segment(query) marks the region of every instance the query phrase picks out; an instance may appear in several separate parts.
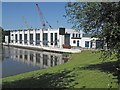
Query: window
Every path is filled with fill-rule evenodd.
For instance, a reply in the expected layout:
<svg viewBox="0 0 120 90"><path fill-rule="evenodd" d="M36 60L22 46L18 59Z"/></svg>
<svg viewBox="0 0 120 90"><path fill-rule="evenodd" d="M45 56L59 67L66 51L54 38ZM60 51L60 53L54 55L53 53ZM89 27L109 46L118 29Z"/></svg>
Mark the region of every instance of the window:
<svg viewBox="0 0 120 90"><path fill-rule="evenodd" d="M46 46L48 45L48 33L43 33L43 45Z"/></svg>
<svg viewBox="0 0 120 90"><path fill-rule="evenodd" d="M24 34L24 43L27 44L27 34Z"/></svg>
<svg viewBox="0 0 120 90"><path fill-rule="evenodd" d="M85 41L85 47L87 47L88 49L89 45L89 41Z"/></svg>
<svg viewBox="0 0 120 90"><path fill-rule="evenodd" d="M73 40L74 45L76 42L76 40Z"/></svg>
<svg viewBox="0 0 120 90"><path fill-rule="evenodd" d="M20 44L22 44L22 34L21 33L19 38L20 40Z"/></svg>
<svg viewBox="0 0 120 90"><path fill-rule="evenodd" d="M57 45L57 33L55 33L55 45Z"/></svg>
<svg viewBox="0 0 120 90"><path fill-rule="evenodd" d="M36 33L36 45L40 45L40 34L38 33Z"/></svg>
<svg viewBox="0 0 120 90"><path fill-rule="evenodd" d="M51 33L51 45L53 45L53 33Z"/></svg>
<svg viewBox="0 0 120 90"><path fill-rule="evenodd" d="M30 34L30 44L33 44L33 34Z"/></svg>
<svg viewBox="0 0 120 90"><path fill-rule="evenodd" d="M77 33L76 36L77 38Z"/></svg>
<svg viewBox="0 0 120 90"><path fill-rule="evenodd" d="M17 41L17 34L15 34L15 41L17 44L18 39Z"/></svg>
<svg viewBox="0 0 120 90"><path fill-rule="evenodd" d="M74 37L74 32L73 35L72 37Z"/></svg>
<svg viewBox="0 0 120 90"><path fill-rule="evenodd" d="M79 36L80 38L80 33Z"/></svg>

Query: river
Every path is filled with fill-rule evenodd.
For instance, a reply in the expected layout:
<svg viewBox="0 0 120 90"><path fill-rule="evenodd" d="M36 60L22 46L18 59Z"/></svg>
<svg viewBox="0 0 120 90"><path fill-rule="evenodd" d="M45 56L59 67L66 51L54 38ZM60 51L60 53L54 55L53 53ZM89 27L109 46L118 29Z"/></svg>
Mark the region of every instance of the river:
<svg viewBox="0 0 120 90"><path fill-rule="evenodd" d="M50 67L53 67L57 65L62 64L68 61L69 60L64 58L67 57L63 54L59 53L48 52L42 51L31 50L19 48L4 46L3 45L2 54L2 77L6 77L22 73L31 71L38 70Z"/></svg>

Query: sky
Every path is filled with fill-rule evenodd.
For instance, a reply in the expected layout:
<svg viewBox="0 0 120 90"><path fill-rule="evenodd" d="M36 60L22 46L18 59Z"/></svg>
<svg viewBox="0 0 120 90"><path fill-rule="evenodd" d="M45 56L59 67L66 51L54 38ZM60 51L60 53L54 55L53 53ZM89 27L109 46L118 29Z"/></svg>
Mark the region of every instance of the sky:
<svg viewBox="0 0 120 90"><path fill-rule="evenodd" d="M65 4L68 2L2 2L2 27L5 29L23 29L27 28L27 27L22 17L24 16L27 23L29 27L36 28L42 28L41 25L41 20L39 15L38 12L37 8L35 4L38 4L42 13L43 17L45 17L45 18L53 28L63 27L67 28L71 28L72 26L73 25L67 22L67 18L63 17L64 14L65 16Z"/></svg>

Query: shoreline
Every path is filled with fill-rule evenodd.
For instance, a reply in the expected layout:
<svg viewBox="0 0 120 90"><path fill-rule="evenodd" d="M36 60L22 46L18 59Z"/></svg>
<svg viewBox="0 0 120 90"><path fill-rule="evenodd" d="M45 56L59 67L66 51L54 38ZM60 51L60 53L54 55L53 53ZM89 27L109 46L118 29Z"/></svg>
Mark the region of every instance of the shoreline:
<svg viewBox="0 0 120 90"><path fill-rule="evenodd" d="M45 51L57 53L78 53L82 51L79 49L71 49L59 48L45 47L36 46L30 45L23 45L25 46L21 45L17 45L7 44L3 43L3 46L9 46L19 48L27 49L41 51Z"/></svg>

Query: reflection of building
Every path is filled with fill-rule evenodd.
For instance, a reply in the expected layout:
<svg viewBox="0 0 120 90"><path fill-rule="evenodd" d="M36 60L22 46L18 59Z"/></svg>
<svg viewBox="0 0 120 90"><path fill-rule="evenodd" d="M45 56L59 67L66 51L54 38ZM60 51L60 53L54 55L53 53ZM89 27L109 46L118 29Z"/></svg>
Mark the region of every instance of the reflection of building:
<svg viewBox="0 0 120 90"><path fill-rule="evenodd" d="M15 60L29 64L31 64L35 66L37 65L38 66L41 68L45 68L54 66L65 63L65 62L63 59L62 60L63 56L62 54L47 52L37 51L22 49L17 48L13 48L12 47L11 52L10 58L14 60Z"/></svg>

